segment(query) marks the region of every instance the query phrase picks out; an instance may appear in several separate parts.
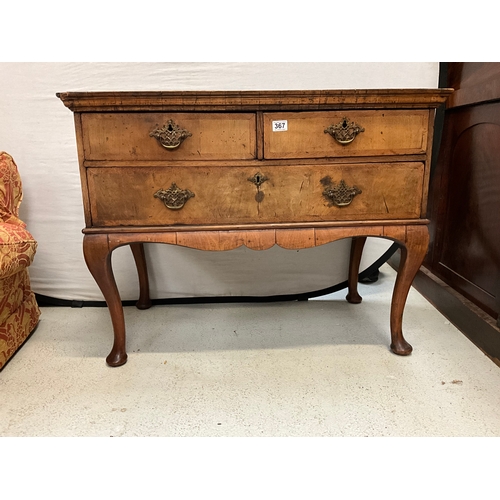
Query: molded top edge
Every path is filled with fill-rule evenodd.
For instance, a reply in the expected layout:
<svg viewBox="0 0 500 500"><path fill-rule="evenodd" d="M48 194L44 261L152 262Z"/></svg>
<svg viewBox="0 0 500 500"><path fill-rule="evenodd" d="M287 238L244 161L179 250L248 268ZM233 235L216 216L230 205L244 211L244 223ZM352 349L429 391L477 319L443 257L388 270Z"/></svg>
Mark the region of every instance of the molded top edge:
<svg viewBox="0 0 500 500"><path fill-rule="evenodd" d="M436 107L443 103L454 89L427 88L425 89L357 89L335 90L268 90L258 91L254 90L244 91L128 91L62 92L55 94L67 107L74 111L97 111L102 110L119 111L130 110L179 109L192 110L196 109L233 110L259 110L288 108L293 109L322 109L332 106L349 107Z"/></svg>

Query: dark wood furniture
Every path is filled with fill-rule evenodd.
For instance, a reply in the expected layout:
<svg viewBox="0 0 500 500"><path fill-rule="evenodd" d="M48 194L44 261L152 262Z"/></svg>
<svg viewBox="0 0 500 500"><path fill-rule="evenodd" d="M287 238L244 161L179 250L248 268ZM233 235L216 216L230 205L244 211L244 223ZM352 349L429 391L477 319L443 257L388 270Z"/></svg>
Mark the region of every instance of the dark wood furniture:
<svg viewBox="0 0 500 500"><path fill-rule="evenodd" d="M439 156L432 177L429 209L431 241L429 253L425 260L426 268L478 306L498 322L500 307L500 69L500 63L446 63L447 84L457 89L447 102Z"/></svg>
<svg viewBox="0 0 500 500"><path fill-rule="evenodd" d="M427 192L435 110L452 91L443 89L395 90L193 92L70 92L57 95L74 113L86 225L83 245L86 262L109 306L114 332L114 345L106 361L111 367L126 363L125 328L122 305L111 268L111 252L122 244L131 246L139 274L140 288L139 308L149 308L148 278L143 244L151 241L206 250L229 250L243 245L260 251L276 245L289 249L309 248L344 238L353 238L347 299L355 304L361 301L356 285L363 245L368 236L392 239L402 245L402 264L397 275L391 308L391 349L398 355L408 355L412 349L402 334L402 316L409 288L428 248Z"/></svg>

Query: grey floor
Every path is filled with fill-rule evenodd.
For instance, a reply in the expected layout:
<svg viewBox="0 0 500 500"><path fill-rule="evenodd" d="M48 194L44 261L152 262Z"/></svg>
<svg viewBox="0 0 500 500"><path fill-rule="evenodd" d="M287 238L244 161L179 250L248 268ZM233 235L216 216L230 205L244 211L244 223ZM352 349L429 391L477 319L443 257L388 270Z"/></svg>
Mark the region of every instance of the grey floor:
<svg viewBox="0 0 500 500"><path fill-rule="evenodd" d="M389 308L395 272L384 264L378 283L360 286L363 303L355 306L344 301L345 291L305 302L157 306L145 311L125 307L129 360L120 368L108 368L104 360L111 346L111 326L107 308L43 308L39 328L0 374L0 436L304 436L423 436L500 436L500 369L413 289L410 293L404 317L405 337L415 347L412 356L399 357L389 352Z"/></svg>

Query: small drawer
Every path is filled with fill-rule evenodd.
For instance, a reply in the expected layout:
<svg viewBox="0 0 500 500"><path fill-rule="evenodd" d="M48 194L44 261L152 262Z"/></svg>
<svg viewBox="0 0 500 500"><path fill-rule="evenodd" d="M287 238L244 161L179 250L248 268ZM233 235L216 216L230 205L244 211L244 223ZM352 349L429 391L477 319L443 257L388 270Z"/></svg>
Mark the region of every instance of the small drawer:
<svg viewBox="0 0 500 500"><path fill-rule="evenodd" d="M141 160L163 161L167 160L241 160L256 158L256 119L254 113L84 113L81 118L82 122L84 154L86 160L134 161Z"/></svg>
<svg viewBox="0 0 500 500"><path fill-rule="evenodd" d="M280 113L276 112L264 114L264 157L270 159L293 158L353 157L424 154L427 150L429 110L380 110L352 111L346 110L337 112L296 112Z"/></svg>
<svg viewBox="0 0 500 500"><path fill-rule="evenodd" d="M114 226L211 225L257 223L276 223L405 219L420 218L423 189L424 165L420 162L401 163L322 165L242 167L209 167L198 165L191 167L132 167L116 168L100 167L87 169L92 225L101 227Z"/></svg>

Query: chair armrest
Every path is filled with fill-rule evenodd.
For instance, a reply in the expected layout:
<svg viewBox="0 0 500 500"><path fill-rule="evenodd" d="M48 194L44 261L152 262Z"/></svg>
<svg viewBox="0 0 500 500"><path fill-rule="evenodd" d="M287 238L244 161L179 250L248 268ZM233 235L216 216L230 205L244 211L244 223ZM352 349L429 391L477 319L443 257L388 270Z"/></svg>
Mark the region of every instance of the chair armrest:
<svg viewBox="0 0 500 500"><path fill-rule="evenodd" d="M37 247L37 243L31 234L23 227L17 225L5 223L0 223L0 278L4 278L14 274L28 267L33 261Z"/></svg>

